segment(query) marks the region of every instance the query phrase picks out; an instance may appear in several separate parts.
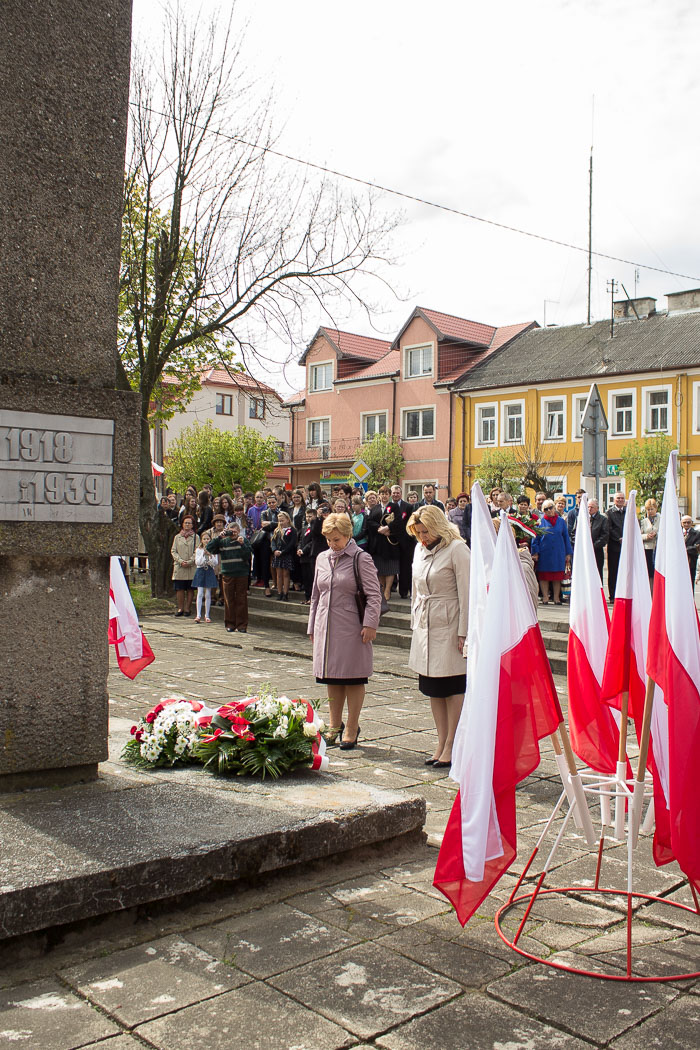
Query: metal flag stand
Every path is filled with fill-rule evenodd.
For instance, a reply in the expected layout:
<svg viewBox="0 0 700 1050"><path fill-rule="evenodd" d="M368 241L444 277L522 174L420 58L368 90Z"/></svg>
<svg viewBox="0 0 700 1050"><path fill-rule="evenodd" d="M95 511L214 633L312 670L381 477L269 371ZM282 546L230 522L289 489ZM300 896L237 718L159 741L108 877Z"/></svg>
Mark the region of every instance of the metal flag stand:
<svg viewBox="0 0 700 1050"><path fill-rule="evenodd" d="M637 845L642 796L638 771L636 780L621 779L619 762L617 775L582 774L586 794L599 796L601 806L602 830L598 846L594 887L542 887L558 851L570 820L578 804L576 799L571 800L546 861L532 889L525 893L517 895L531 866L567 797L566 789L562 792L507 902L496 913L495 926L500 938L517 953L535 962L570 973L607 980L629 982L663 982L696 979L700 976L700 971L650 976L635 974L633 970L633 925L635 901L656 903L700 916L700 902L693 883L689 884L695 904L695 909L680 902L633 890L633 854ZM600 972L577 967L555 959L544 958L522 948L518 943L529 920L533 921L533 909L538 898L557 896L573 899L591 895L622 897L626 898L626 973ZM616 802L615 827L617 836L624 825L624 813L627 806L628 816L626 839L627 847L627 890L600 886L600 879L605 839L605 825L610 823L610 803L613 798ZM501 925L510 912L523 905L525 909L512 939ZM642 830L647 830L653 819L653 800L652 796ZM642 768L642 779L647 797L650 793L650 782L645 780Z"/></svg>

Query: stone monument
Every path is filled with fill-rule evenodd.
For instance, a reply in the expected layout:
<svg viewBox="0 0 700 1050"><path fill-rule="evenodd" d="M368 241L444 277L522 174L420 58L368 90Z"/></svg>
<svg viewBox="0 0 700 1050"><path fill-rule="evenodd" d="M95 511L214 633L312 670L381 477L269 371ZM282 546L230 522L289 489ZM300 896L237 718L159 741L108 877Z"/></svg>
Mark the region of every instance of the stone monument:
<svg viewBox="0 0 700 1050"><path fill-rule="evenodd" d="M94 778L107 753L107 708L109 555L134 553L137 543L139 416L137 396L115 390L121 199L128 106L131 0L4 0L0 7L0 79L4 109L0 129L0 572L0 791Z"/></svg>

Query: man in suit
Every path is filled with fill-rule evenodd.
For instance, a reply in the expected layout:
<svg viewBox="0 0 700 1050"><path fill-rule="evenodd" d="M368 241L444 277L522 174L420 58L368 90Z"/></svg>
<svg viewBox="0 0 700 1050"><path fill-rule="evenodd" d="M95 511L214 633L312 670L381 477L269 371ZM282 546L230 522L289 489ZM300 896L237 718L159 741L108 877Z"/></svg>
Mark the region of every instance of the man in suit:
<svg viewBox="0 0 700 1050"><path fill-rule="evenodd" d="M435 486L431 483L426 483L423 487L423 498L417 506L436 506L444 512L445 511L445 507L443 503L435 498Z"/></svg>
<svg viewBox="0 0 700 1050"><path fill-rule="evenodd" d="M412 582L412 564L416 541L406 532L406 525L414 510L413 505L402 499L401 485L394 484L391 489L391 504L386 508L386 512L393 512L396 527L393 535L399 542L399 571L398 586L399 594L402 599L410 598Z"/></svg>
<svg viewBox="0 0 700 1050"><path fill-rule="evenodd" d="M608 590L610 603L614 601L621 548L626 508L626 500L624 494L618 490L614 497L613 505L607 514L609 528L608 541Z"/></svg>
<svg viewBox="0 0 700 1050"><path fill-rule="evenodd" d="M599 505L597 500L591 498L588 502L591 536L593 543L595 558L602 584L603 578L603 571L605 548L608 542L609 529L607 516L599 511Z"/></svg>
<svg viewBox="0 0 700 1050"><path fill-rule="evenodd" d="M691 583L694 591L695 580L697 569L698 556L700 552L700 530L694 527L692 518L688 515L684 515L681 521L691 577Z"/></svg>

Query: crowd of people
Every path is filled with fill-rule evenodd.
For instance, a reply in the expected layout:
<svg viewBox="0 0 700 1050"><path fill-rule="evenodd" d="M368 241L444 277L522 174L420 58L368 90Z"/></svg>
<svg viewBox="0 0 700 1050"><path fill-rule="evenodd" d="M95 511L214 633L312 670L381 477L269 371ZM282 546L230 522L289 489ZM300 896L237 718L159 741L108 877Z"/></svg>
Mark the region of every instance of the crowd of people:
<svg viewBox="0 0 700 1050"><path fill-rule="evenodd" d="M440 502L431 483L403 498L400 484L383 485L372 491L342 483L325 492L317 482L290 491L280 486L246 492L239 486L215 496L209 486L188 489L180 505L172 492L163 497L160 510L180 526L172 544L173 576L178 616L190 616L196 593L196 622L211 622L211 602L223 604L226 631L247 632L249 587L261 588L265 596L285 603L291 589L302 592L309 609L308 633L313 644L313 669L317 682L326 686L330 715L327 742L348 750L357 746L365 688L372 671L372 648L381 618L393 601L410 600L412 636L409 667L418 674L418 688L429 700L438 740L425 764L447 768L464 696L472 508L467 492ZM504 510L514 528L521 564L534 604L564 604L575 548L583 488L576 493L576 505L567 512L564 494L536 493L533 506L526 493L515 497L496 487L486 497L496 530ZM607 551L609 600L614 599L626 506L625 496L618 491L607 513L602 513L596 500L587 500L591 535L601 582ZM649 573L653 576L659 513L655 500L646 500L640 524ZM700 543L700 533L687 515L682 520L691 577L695 581Z"/></svg>

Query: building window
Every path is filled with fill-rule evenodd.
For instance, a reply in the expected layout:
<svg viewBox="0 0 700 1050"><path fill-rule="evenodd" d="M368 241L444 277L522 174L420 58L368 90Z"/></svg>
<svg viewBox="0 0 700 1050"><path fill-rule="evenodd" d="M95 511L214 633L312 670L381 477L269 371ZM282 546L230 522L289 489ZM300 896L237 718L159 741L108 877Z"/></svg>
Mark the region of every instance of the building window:
<svg viewBox="0 0 700 1050"><path fill-rule="evenodd" d="M387 412L363 414L361 428L363 442L371 441L377 435L387 433Z"/></svg>
<svg viewBox="0 0 700 1050"><path fill-rule="evenodd" d="M669 421L670 387L646 390L646 430L650 433L669 433Z"/></svg>
<svg viewBox="0 0 700 1050"><path fill-rule="evenodd" d="M606 512L613 504L615 493L624 491L623 484L624 483L620 480L602 482L602 501L600 507L601 511Z"/></svg>
<svg viewBox="0 0 700 1050"><path fill-rule="evenodd" d="M695 382L693 385L693 413L692 434L700 434L700 382Z"/></svg>
<svg viewBox="0 0 700 1050"><path fill-rule="evenodd" d="M265 417L265 403L264 398L251 397L249 405L249 418L263 420Z"/></svg>
<svg viewBox="0 0 700 1050"><path fill-rule="evenodd" d="M545 399L543 402L543 418L544 422L543 433L543 440L552 441L560 441L564 439L565 425L565 416L564 401L561 397L554 399Z"/></svg>
<svg viewBox="0 0 700 1050"><path fill-rule="evenodd" d="M573 417L574 427L573 440L582 440L583 433L582 428L583 413L588 399L588 394L582 395L574 395L573 400Z"/></svg>
<svg viewBox="0 0 700 1050"><path fill-rule="evenodd" d="M502 439L504 444L522 444L524 436L524 413L525 409L523 400L518 402L504 403L502 406L502 415L503 435Z"/></svg>
<svg viewBox="0 0 700 1050"><path fill-rule="evenodd" d="M494 403L487 405L481 405L477 407L477 445L496 445L496 439L497 407Z"/></svg>
<svg viewBox="0 0 700 1050"><path fill-rule="evenodd" d="M426 346L414 347L406 349L405 366L405 378L413 378L432 375L432 367L433 349L431 344Z"/></svg>
<svg viewBox="0 0 700 1050"><path fill-rule="evenodd" d="M217 393L216 398L216 415L233 415L233 395Z"/></svg>
<svg viewBox="0 0 700 1050"><path fill-rule="evenodd" d="M416 409L405 409L403 415L404 422L403 431L403 437L406 439L425 438L434 438L434 407L427 407Z"/></svg>
<svg viewBox="0 0 700 1050"><path fill-rule="evenodd" d="M326 362L310 366L310 380L309 387L311 392L323 391L332 389L333 375L333 362Z"/></svg>
<svg viewBox="0 0 700 1050"><path fill-rule="evenodd" d="M631 392L612 394L612 436L622 436L629 437L633 435L634 431L634 398Z"/></svg>
<svg viewBox="0 0 700 1050"><path fill-rule="evenodd" d="M309 420L307 426L307 447L316 447L328 445L330 437L330 418L323 419Z"/></svg>

